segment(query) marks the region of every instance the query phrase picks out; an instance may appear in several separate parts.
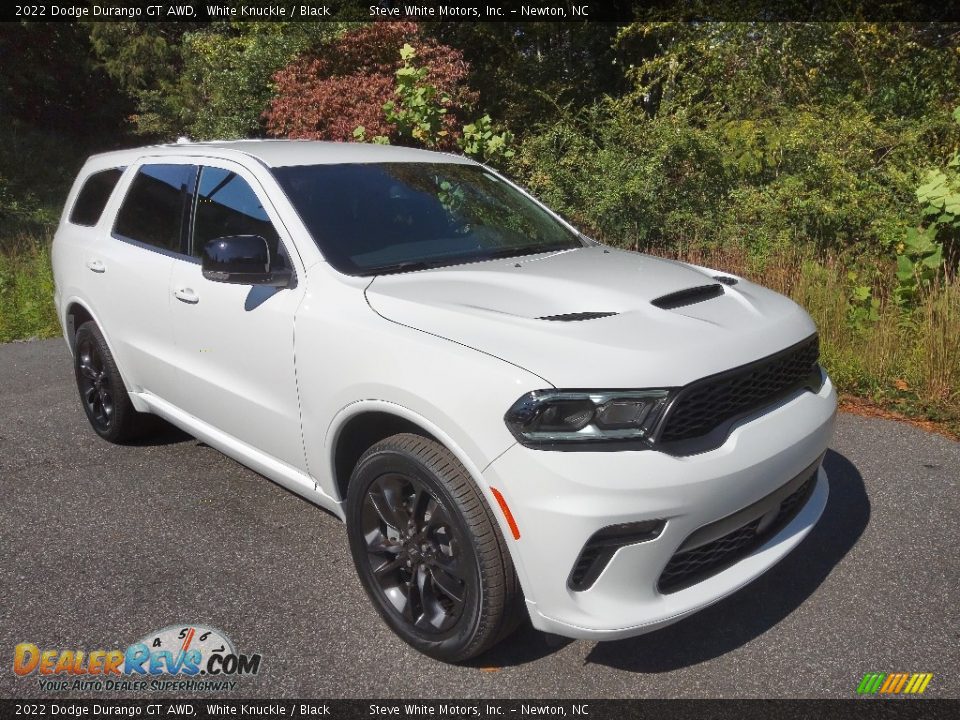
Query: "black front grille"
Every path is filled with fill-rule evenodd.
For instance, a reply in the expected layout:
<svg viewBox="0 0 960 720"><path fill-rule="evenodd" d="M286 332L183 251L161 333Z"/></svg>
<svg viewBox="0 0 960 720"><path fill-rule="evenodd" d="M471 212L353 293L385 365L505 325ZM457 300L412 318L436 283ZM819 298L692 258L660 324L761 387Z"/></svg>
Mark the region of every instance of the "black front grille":
<svg viewBox="0 0 960 720"><path fill-rule="evenodd" d="M727 421L740 417L770 404L787 394L810 384L812 376L816 373L819 354L818 339L815 335L802 342L776 354L755 362L696 381L684 387L678 394L664 420L659 439L662 443L686 441L708 435Z"/></svg>
<svg viewBox="0 0 960 720"><path fill-rule="evenodd" d="M676 592L718 573L747 556L785 527L800 511L810 496L816 483L817 475L815 469L813 474L796 490L781 501L777 514L773 520L764 523L765 517L757 518L715 540L691 549L674 554L659 578L658 586L661 593Z"/></svg>

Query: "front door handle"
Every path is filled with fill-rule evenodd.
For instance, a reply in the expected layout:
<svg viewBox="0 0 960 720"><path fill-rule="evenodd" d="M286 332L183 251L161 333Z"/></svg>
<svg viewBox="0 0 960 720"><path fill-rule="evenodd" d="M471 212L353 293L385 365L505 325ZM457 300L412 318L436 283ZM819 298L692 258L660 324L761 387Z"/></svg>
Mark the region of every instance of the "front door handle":
<svg viewBox="0 0 960 720"><path fill-rule="evenodd" d="M199 301L199 297L191 288L181 288L174 291L174 296L181 301L188 304L197 304Z"/></svg>
<svg viewBox="0 0 960 720"><path fill-rule="evenodd" d="M99 260L95 259L87 260L86 266L92 271L96 273L105 273L106 268L103 262Z"/></svg>

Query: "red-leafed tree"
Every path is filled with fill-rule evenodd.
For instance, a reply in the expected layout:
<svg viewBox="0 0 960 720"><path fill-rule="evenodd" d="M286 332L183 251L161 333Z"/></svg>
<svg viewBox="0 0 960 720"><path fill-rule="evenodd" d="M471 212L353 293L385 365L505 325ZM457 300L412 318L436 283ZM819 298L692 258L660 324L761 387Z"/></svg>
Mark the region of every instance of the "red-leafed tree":
<svg viewBox="0 0 960 720"><path fill-rule="evenodd" d="M265 115L268 134L277 137L347 141L354 139L354 130L362 125L368 137L384 136L392 142L402 142L395 126L386 119L383 105L394 99L395 73L402 65L399 50L407 43L415 49L417 65L425 69L424 82L436 88L438 97L446 110L441 123L446 131L437 146L447 149L455 148L469 108L477 101L477 95L464 82L469 70L460 51L422 36L418 24L407 22L376 22L345 34L318 53L301 56L274 75L276 93Z"/></svg>

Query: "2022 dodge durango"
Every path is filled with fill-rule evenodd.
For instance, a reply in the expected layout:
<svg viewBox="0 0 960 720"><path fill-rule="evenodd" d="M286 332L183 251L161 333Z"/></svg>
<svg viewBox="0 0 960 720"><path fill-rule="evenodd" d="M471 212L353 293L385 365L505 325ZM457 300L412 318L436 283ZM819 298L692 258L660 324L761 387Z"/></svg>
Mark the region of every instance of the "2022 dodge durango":
<svg viewBox="0 0 960 720"><path fill-rule="evenodd" d="M837 395L819 363L816 327L795 303L740 277L605 246L592 241L503 176L463 157L396 147L292 141L237 141L175 144L96 155L85 163L69 195L53 246L57 310L73 357L80 400L94 431L108 441L125 442L148 430L156 415L344 519L358 576L377 611L393 631L421 652L449 662L470 659L508 635L526 614L540 631L602 641L640 634L676 621L740 589L796 547L820 517L827 501L828 479L820 463L832 434Z"/></svg>

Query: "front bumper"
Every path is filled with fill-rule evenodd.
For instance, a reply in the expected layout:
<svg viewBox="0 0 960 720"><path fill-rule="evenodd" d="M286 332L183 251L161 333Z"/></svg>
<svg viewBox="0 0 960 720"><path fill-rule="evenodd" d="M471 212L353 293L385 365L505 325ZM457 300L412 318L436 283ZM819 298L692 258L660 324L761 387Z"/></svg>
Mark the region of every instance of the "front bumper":
<svg viewBox="0 0 960 720"><path fill-rule="evenodd" d="M797 476L823 454L831 439L836 410L836 394L828 378L819 393L803 392L737 425L721 448L696 456L676 457L653 451L599 452L532 450L516 444L485 469L485 481L502 492L517 522L522 537L513 543L513 556L535 628L574 638L612 640L655 630L724 598L759 576L798 545L823 513L828 493L828 478L819 467L814 487L802 508L785 526L736 563L686 588L661 594L657 580L675 552L697 530L755 504ZM646 520L665 520L663 532L655 539L619 548L590 587L577 592L567 582L581 550L591 535L608 526Z"/></svg>

